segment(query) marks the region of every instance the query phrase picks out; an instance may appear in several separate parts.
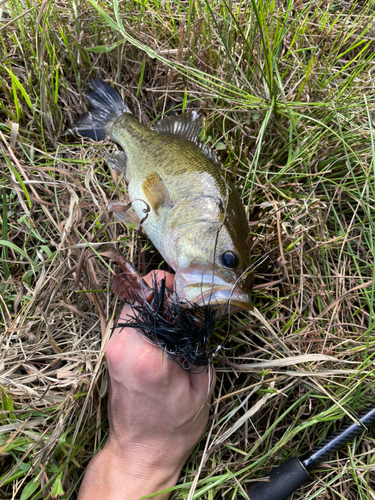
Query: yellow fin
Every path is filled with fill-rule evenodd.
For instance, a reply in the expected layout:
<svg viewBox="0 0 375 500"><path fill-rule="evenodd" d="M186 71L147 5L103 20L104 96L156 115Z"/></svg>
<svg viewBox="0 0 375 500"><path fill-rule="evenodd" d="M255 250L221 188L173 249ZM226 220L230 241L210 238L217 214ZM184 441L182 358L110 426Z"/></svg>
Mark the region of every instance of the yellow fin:
<svg viewBox="0 0 375 500"><path fill-rule="evenodd" d="M168 206L170 203L170 199L168 191L163 181L157 172L153 172L148 174L142 186L145 195L148 203L150 204L156 214L161 206Z"/></svg>

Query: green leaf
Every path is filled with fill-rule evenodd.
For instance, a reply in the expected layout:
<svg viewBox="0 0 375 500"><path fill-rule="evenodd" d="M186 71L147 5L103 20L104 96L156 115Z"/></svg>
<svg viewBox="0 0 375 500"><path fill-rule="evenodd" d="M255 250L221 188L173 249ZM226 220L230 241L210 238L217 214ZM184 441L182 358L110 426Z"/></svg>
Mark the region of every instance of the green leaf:
<svg viewBox="0 0 375 500"><path fill-rule="evenodd" d="M183 106L182 109L183 113L185 112L187 101L188 95L187 91L187 87L185 87L183 102Z"/></svg>
<svg viewBox="0 0 375 500"><path fill-rule="evenodd" d="M113 0L113 3L114 11L117 23L120 27L122 30L126 30L125 29L123 25L122 21L120 17L118 5L118 1L117 0Z"/></svg>
<svg viewBox="0 0 375 500"><path fill-rule="evenodd" d="M48 258L49 258L56 252L51 252L51 251L48 245L42 245L41 244L40 249L45 252Z"/></svg>
<svg viewBox="0 0 375 500"><path fill-rule="evenodd" d="M31 208L31 202L29 194L23 181L18 171L12 164L2 150L1 152L7 164L10 169L14 174L24 193L28 203L30 210Z"/></svg>
<svg viewBox="0 0 375 500"><path fill-rule="evenodd" d="M142 65L139 79L137 92L136 93L136 97L138 97L141 90L142 85L143 81L144 74L146 61L144 58Z"/></svg>
<svg viewBox="0 0 375 500"><path fill-rule="evenodd" d="M4 240L7 240L8 234L8 220L7 213L8 209L7 202L7 197L6 190L7 189L3 188L3 223L2 236ZM6 247L4 247L1 255L4 260L3 264L4 276L5 281L7 281L10 275L10 272L8 264L6 261L8 260L8 252Z"/></svg>
<svg viewBox="0 0 375 500"><path fill-rule="evenodd" d="M215 149L218 150L225 150L227 149L226 145L222 142L217 142L215 145Z"/></svg>
<svg viewBox="0 0 375 500"><path fill-rule="evenodd" d="M34 263L22 249L13 243L9 241L4 240L0 240L0 246L6 246L12 249L21 255L30 263L34 270L35 266Z"/></svg>
<svg viewBox="0 0 375 500"><path fill-rule="evenodd" d="M33 106L30 99L22 85L18 79L10 69L9 69L5 66L3 66L6 71L8 72L11 77L12 81L15 85L20 91L31 111L33 111Z"/></svg>
<svg viewBox="0 0 375 500"><path fill-rule="evenodd" d="M18 465L18 466L22 471L26 472L31 468L31 464L29 463L20 462Z"/></svg>
<svg viewBox="0 0 375 500"><path fill-rule="evenodd" d="M24 472L21 470L17 470L15 473L8 477L7 476L9 475L5 474L2 476L0 476L0 482L2 486L2 487L14 481L19 478L24 476Z"/></svg>
<svg viewBox="0 0 375 500"><path fill-rule="evenodd" d="M7 401L8 417L10 419L16 420L16 417L13 411L14 411L14 407L12 397L9 391L7 391L6 397Z"/></svg>
<svg viewBox="0 0 375 500"><path fill-rule="evenodd" d="M303 236L300 236L297 240L293 242L287 247L285 251L287 252L291 250L295 245L299 243L299 240L300 242Z"/></svg>
<svg viewBox="0 0 375 500"><path fill-rule="evenodd" d="M54 483L52 491L55 496L62 495L64 494L64 490L62 486L62 477L63 473L61 472L57 477Z"/></svg>
<svg viewBox="0 0 375 500"><path fill-rule="evenodd" d="M23 490L21 495L20 500L27 500L35 491L40 485L40 481L38 478L37 480L33 480L28 483Z"/></svg>
<svg viewBox="0 0 375 500"><path fill-rule="evenodd" d="M49 472L56 473L60 471L59 467L55 464L53 463L51 463L47 465L47 472Z"/></svg>
<svg viewBox="0 0 375 500"><path fill-rule="evenodd" d="M99 45L101 46L96 46L87 48L86 50L89 52L102 53L111 51L114 48L112 47L108 47L105 45Z"/></svg>
<svg viewBox="0 0 375 500"><path fill-rule="evenodd" d="M104 45L96 46L85 49L90 52L101 53L106 53L110 52L116 48L120 45L122 45L126 40L123 39L110 46Z"/></svg>

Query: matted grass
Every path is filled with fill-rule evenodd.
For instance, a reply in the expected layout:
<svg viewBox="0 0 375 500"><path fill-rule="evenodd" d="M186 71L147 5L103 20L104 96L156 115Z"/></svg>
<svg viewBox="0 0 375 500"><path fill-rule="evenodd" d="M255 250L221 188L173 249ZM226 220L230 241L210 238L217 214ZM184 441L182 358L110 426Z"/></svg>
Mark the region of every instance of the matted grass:
<svg viewBox="0 0 375 500"><path fill-rule="evenodd" d="M116 147L109 143L63 143L57 138L84 108L85 82L96 75L114 84L141 122L151 123L172 110L201 109L205 117L203 137L216 150L228 172L233 174L249 216L253 258L257 262L256 285L266 284L283 276L277 260L280 256L286 261L287 279L278 287L257 288L253 294L256 311L234 315L218 334L226 340L215 361L218 383L208 430L188 462L171 498L234 499L252 479L265 475L271 467L318 444L338 426L336 419L353 415L375 401L373 366L374 355L375 149L373 129L375 108L374 39L375 1L275 1L271 0L59 1L0 0L0 128L2 208L1 357L0 499L75 498L87 463L106 440L108 428L105 401L107 381L103 349L112 322L122 306L110 291L111 264L97 254L109 247L120 249L143 273L160 266L168 269L145 236L114 221L103 231L109 201L126 198L125 187L109 171L104 157ZM308 484L294 495L294 499L374 499L374 431L370 430L316 470Z"/></svg>

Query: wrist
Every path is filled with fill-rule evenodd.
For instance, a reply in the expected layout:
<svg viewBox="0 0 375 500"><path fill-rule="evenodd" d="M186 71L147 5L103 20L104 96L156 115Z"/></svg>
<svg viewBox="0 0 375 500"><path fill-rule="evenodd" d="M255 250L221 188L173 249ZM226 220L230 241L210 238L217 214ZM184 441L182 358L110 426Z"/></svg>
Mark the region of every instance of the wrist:
<svg viewBox="0 0 375 500"><path fill-rule="evenodd" d="M182 466L178 464L172 466L160 456L158 461L155 455L155 449L132 449L131 453L118 450L109 442L91 461L86 472L77 500L91 500L94 496L96 500L108 500L137 500L141 497L172 487L177 483ZM169 492L155 497L158 500L168 500Z"/></svg>

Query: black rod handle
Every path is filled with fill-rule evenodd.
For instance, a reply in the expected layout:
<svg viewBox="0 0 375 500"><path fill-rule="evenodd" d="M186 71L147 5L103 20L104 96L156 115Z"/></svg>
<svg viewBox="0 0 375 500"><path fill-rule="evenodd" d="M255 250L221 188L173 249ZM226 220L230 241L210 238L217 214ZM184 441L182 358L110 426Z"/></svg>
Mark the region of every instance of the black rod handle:
<svg viewBox="0 0 375 500"><path fill-rule="evenodd" d="M336 432L325 439L322 443L299 458L293 457L280 466L271 470L268 480L254 481L250 486L248 490L248 497L252 500L285 500L309 478L309 473L318 465L328 459L328 457L341 448L355 437L361 434L366 428L375 423L375 403L368 408L368 409L361 413L357 419L360 425L352 421L346 423ZM246 500L241 495L237 495L237 500Z"/></svg>
<svg viewBox="0 0 375 500"><path fill-rule="evenodd" d="M265 478L261 481L255 481L250 484L248 491L248 497L252 500L285 500L297 489L309 479L309 475L308 473L301 463L298 458L294 457L288 460L280 466L271 470L269 474L269 479ZM236 500L245 500L243 496L238 495Z"/></svg>

